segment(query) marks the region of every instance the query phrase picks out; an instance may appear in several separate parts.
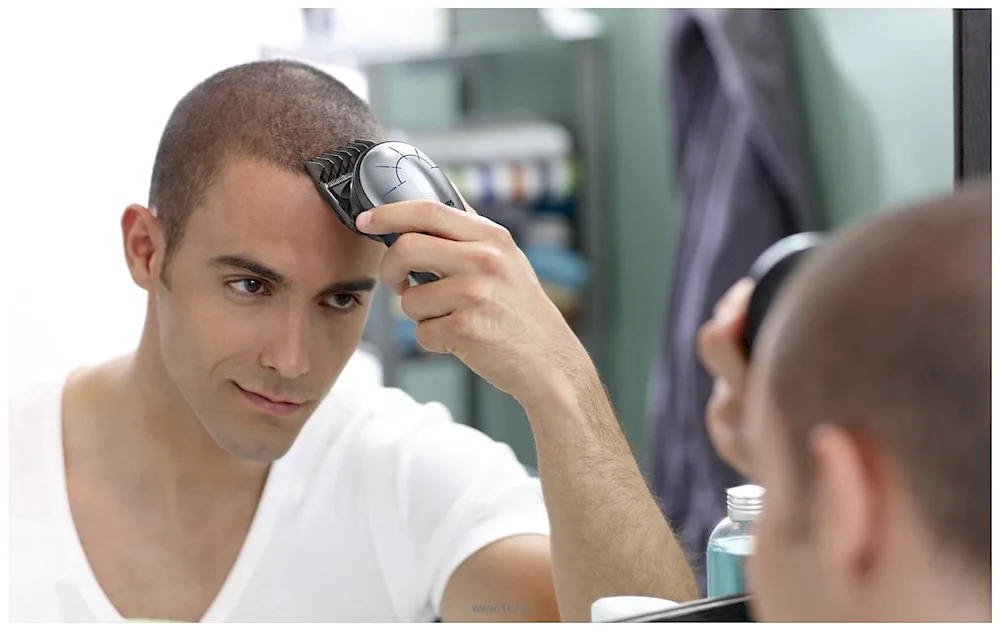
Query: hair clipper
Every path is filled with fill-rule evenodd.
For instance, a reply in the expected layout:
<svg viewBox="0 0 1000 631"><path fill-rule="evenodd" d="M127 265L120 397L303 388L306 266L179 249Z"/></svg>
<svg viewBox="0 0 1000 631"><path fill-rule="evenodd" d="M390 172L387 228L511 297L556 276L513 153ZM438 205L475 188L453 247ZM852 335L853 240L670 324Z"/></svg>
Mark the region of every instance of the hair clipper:
<svg viewBox="0 0 1000 631"><path fill-rule="evenodd" d="M376 235L367 234L358 230L355 221L358 215L377 206L408 200L432 200L464 210L460 197L444 173L428 156L412 145L397 141L373 142L362 140L357 140L304 162L306 169L320 193L344 224L356 233L391 246L398 238L398 234ZM426 283L439 279L434 273L412 271L409 276L416 284Z"/></svg>
<svg viewBox="0 0 1000 631"><path fill-rule="evenodd" d="M825 238L823 234L818 232L803 232L784 237L766 249L757 259L751 268L749 276L755 283L748 307L747 317L742 336L743 351L746 357L750 358L756 338L763 324L765 317L780 289L803 257L823 244Z"/></svg>

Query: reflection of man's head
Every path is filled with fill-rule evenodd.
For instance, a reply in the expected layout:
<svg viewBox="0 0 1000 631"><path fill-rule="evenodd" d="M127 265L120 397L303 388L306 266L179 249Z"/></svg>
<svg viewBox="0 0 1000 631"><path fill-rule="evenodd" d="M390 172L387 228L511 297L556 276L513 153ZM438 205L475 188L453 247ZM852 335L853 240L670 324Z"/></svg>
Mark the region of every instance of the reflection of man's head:
<svg viewBox="0 0 1000 631"><path fill-rule="evenodd" d="M990 603L991 378L990 187L979 186L896 213L885 214L849 231L809 260L790 283L765 326L749 392L747 428L755 470L767 492L757 555L751 569L754 588L760 594L761 614L770 619L902 619L926 616L962 601ZM920 593L938 593L939 602L914 602Z"/></svg>
<svg viewBox="0 0 1000 631"><path fill-rule="evenodd" d="M132 263L133 275L150 294L146 342L152 337L165 372L179 397L219 445L237 457L268 461L283 455L344 367L360 341L379 264L384 247L345 228L319 196L304 170L303 161L357 138L379 139L379 127L367 105L338 81L307 66L288 62L258 62L224 70L198 85L178 103L164 130L152 174L150 205L156 214L127 213L126 244L144 234L136 222L149 222L150 277Z"/></svg>

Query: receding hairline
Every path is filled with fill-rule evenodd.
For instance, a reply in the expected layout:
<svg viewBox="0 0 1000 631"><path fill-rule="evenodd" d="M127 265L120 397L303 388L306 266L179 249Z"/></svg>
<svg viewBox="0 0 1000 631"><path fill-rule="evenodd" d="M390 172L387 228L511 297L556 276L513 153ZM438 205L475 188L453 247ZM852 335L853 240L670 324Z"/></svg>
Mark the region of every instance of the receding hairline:
<svg viewBox="0 0 1000 631"><path fill-rule="evenodd" d="M319 69L296 61L275 60L252 62L224 69L201 81L179 100L168 120L161 138L151 176L149 206L155 210L164 227L167 243L166 262L181 239L191 212L203 203L210 187L216 185L224 167L235 160L246 158L257 160L291 173L304 173L304 162L312 157L355 139L382 140L383 131L369 105L340 81Z"/></svg>
<svg viewBox="0 0 1000 631"><path fill-rule="evenodd" d="M200 200L187 211L189 215L199 211L206 205L212 192L218 190L230 170L245 165L261 168L272 169L288 175L301 177L302 183L306 186L313 187L308 173L303 165L294 165L284 164L253 153L241 151L237 148L219 153L213 160L216 166L212 178L207 182Z"/></svg>

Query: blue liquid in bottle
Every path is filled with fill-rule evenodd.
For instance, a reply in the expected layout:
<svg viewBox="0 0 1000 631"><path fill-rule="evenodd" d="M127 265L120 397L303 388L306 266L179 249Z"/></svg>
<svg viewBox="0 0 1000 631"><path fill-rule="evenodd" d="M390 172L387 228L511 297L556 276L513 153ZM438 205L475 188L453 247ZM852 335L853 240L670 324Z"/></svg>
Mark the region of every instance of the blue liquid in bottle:
<svg viewBox="0 0 1000 631"><path fill-rule="evenodd" d="M708 541L706 552L706 561L707 597L714 598L744 593L748 591L745 579L746 560L753 554L755 543L754 529L762 508L763 500L763 489L755 485L745 485L727 489L727 516L715 527Z"/></svg>
<svg viewBox="0 0 1000 631"><path fill-rule="evenodd" d="M753 551L754 539L747 535L738 535L733 537L711 540L707 548L707 587L708 597L717 597L742 593L746 593L745 572L745 563Z"/></svg>

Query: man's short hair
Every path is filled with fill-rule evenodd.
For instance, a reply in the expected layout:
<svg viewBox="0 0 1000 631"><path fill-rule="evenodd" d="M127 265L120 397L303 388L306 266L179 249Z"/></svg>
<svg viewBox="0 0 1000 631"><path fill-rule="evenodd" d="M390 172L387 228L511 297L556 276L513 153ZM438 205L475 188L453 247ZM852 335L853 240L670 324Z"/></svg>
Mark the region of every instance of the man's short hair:
<svg viewBox="0 0 1000 631"><path fill-rule="evenodd" d="M260 159L281 168L304 174L303 164L305 160L356 139L380 140L382 132L374 115L366 103L338 80L311 66L298 62L281 60L252 62L223 70L200 83L179 101L169 119L161 138L152 172L149 205L154 209L165 233L166 249L164 268L180 242L190 214L200 203L228 160L237 157Z"/></svg>
<svg viewBox="0 0 1000 631"><path fill-rule="evenodd" d="M942 547L967 560L969 567L990 577L991 545L991 186L979 185L898 211L886 213L853 228L808 261L779 298L781 313L767 367L768 382L805 491L813 474L808 445L810 431L822 422L839 426L878 446L898 467L920 512Z"/></svg>

